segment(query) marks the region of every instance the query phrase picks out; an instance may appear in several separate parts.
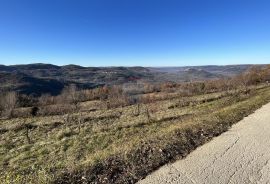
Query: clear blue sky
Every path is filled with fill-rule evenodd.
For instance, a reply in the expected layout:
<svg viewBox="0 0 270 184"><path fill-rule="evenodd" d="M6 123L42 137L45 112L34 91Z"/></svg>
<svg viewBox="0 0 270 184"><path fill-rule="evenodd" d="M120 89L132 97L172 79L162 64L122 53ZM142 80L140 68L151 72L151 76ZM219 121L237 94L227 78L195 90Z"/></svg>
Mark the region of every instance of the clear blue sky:
<svg viewBox="0 0 270 184"><path fill-rule="evenodd" d="M132 66L136 65L149 66L172 66L218 64L268 63L270 63L270 0L265 0L0 0L0 64L14 64L42 62L60 65L71 64L77 64L87 66Z"/></svg>

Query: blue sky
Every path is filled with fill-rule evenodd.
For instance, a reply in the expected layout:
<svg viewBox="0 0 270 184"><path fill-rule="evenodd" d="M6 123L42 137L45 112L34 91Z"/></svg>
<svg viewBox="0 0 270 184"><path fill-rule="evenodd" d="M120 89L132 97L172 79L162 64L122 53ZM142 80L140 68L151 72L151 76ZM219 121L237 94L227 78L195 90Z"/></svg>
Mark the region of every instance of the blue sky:
<svg viewBox="0 0 270 184"><path fill-rule="evenodd" d="M270 63L270 0L265 0L0 0L0 64L10 65L14 64L43 62L60 65L71 64L77 64L85 66L164 66L241 64L248 63Z"/></svg>

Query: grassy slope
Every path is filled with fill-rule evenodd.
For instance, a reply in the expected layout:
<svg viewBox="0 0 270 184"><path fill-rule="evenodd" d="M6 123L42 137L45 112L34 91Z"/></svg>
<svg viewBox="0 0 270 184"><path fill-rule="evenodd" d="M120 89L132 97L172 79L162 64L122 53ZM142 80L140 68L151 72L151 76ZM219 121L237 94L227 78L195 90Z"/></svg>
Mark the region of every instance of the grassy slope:
<svg viewBox="0 0 270 184"><path fill-rule="evenodd" d="M227 130L230 126L266 103L270 101L270 87L253 89L250 94L245 94L234 91L227 93L216 93L184 98L178 98L171 100L165 100L146 105L142 105L138 116L136 115L137 107L133 106L108 110L99 110L95 112L86 112L82 114L83 122L79 129L77 118L78 114L72 114L73 120L68 123L64 123L63 116L54 116L23 119L14 119L0 122L0 170L1 174L0 179L6 183L48 183L52 182L61 183L81 182L128 183L133 183L163 164L178 158L182 158L198 146L208 141L213 137ZM27 141L23 124L32 124L29 135L31 142ZM146 113L146 107L152 111L150 120L148 120Z"/></svg>

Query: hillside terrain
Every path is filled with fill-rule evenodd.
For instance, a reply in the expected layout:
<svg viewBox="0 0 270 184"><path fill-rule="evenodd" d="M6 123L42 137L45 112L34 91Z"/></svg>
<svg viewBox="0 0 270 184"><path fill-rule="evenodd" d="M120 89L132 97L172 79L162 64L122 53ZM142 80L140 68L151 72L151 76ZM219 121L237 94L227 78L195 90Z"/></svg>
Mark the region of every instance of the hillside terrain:
<svg viewBox="0 0 270 184"><path fill-rule="evenodd" d="M12 181L16 183L64 183L83 183L84 179L89 182L106 183L132 183L144 177L149 172L172 159L183 157L196 147L229 128L231 124L238 121L243 117L262 105L270 101L270 88L261 86L253 89L251 94L245 95L238 91L223 92L189 97L175 97L173 101L169 100L163 100L141 106L139 112L136 105L105 110L101 102L95 101L80 104L82 113L74 113L67 115L61 115L21 118L0 121L1 138L0 157L1 166L0 170L2 181ZM93 108L99 108L91 113ZM150 116L146 113L151 110Z"/></svg>
<svg viewBox="0 0 270 184"><path fill-rule="evenodd" d="M104 86L86 90L80 90L75 86L71 86L62 91L60 95L55 96L43 95L37 99L30 96L26 99L34 102L26 106L22 105L18 94L11 92L2 95L0 102L1 117L0 122L0 182L5 183L87 183L134 183L143 178L149 173L168 162L186 157L191 151L227 130L235 123L270 101L270 67L254 68L234 77L191 82L152 84L138 84L134 86L124 85ZM186 72L194 72L194 69L185 69ZM208 72L202 74L208 76Z"/></svg>
<svg viewBox="0 0 270 184"><path fill-rule="evenodd" d="M142 67L85 67L74 65L59 66L48 64L44 64L36 63L38 64L20 65L12 65L10 66L0 65L0 84L1 82L0 90L3 91L14 90L21 93L29 95L39 96L42 94L47 93L53 95L60 94L61 90L66 86L73 84L82 89L90 89L99 86L112 85L141 82L161 83L164 82L179 82L198 81L231 77L239 74L245 71L253 65L240 65L218 66L208 66L186 67L162 67L158 68Z"/></svg>

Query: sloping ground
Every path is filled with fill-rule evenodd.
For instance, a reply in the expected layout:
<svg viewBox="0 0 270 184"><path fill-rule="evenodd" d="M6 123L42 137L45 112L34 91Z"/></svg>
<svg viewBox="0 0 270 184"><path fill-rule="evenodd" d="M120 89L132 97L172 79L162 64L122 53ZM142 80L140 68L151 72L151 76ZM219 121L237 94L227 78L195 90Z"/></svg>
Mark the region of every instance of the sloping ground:
<svg viewBox="0 0 270 184"><path fill-rule="evenodd" d="M270 112L270 103L258 110L253 114L245 118L234 126L227 132L221 135L210 142L198 148L184 159L171 164L166 165L137 183L139 184L158 184L167 183L174 184L178 183L185 184L210 184L241 183L256 183L265 184L270 183Z"/></svg>
<svg viewBox="0 0 270 184"><path fill-rule="evenodd" d="M91 107L86 105L83 114L70 114L67 122L67 116L54 116L27 118L20 118L0 121L0 182L5 183L111 183L134 183L159 167L173 160L185 157L191 151L227 130L230 126L260 107L270 101L270 86L257 86L246 92L236 90L189 97L176 97L172 100L164 100L142 105L139 112L137 106L129 106L107 110L102 107L90 112ZM97 103L88 103L94 105L96 109ZM25 126L29 128L28 135L27 132ZM150 118L146 113L150 111Z"/></svg>

